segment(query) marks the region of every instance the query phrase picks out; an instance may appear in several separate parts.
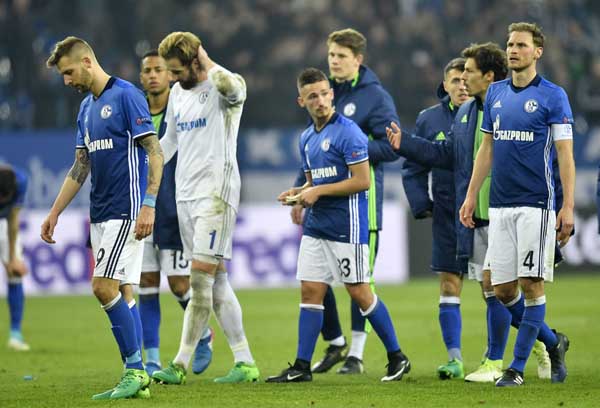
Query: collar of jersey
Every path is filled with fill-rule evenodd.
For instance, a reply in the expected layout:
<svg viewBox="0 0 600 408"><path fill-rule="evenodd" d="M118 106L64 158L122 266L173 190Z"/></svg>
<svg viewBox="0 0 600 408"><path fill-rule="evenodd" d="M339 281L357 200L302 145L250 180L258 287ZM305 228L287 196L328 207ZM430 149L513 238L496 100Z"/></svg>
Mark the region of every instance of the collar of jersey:
<svg viewBox="0 0 600 408"><path fill-rule="evenodd" d="M116 81L116 78L111 76L109 79L109 80L104 88L97 98L95 97L94 96L94 100L96 100L100 98L103 94L105 92L111 88Z"/></svg>
<svg viewBox="0 0 600 408"><path fill-rule="evenodd" d="M537 86L540 84L542 77L538 74L536 74L536 75L532 81L524 87L516 87L513 83L511 78L510 82L510 86L512 90L516 93L518 93L526 89L531 86Z"/></svg>
<svg viewBox="0 0 600 408"><path fill-rule="evenodd" d="M315 125L313 121L313 130L318 134L322 132L327 126L335 121L339 115L337 112L334 112L333 114L327 123L319 130L316 129L316 123Z"/></svg>

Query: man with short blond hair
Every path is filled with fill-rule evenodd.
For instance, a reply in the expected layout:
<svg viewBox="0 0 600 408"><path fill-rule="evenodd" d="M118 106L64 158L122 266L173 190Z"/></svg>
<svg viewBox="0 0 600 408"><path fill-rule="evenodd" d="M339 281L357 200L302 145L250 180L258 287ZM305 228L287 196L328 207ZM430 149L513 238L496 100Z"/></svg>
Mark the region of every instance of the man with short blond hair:
<svg viewBox="0 0 600 408"><path fill-rule="evenodd" d="M109 75L102 69L88 43L78 37L67 37L56 45L47 62L47 67L55 67L62 76L65 84L83 93L89 93L82 102L77 120L77 132L75 161L41 229L41 237L46 243L54 244L53 235L59 217L77 193L91 171L91 243L96 260L92 282L93 291L112 323L112 330L125 364L125 371L118 385L102 393L94 395L92 399L117 399L135 397L149 397L150 378L144 370L141 355L141 323L133 294L132 285L139 285L143 246L142 239L151 233L154 222L154 209L162 174L163 156L143 93L131 83Z"/></svg>

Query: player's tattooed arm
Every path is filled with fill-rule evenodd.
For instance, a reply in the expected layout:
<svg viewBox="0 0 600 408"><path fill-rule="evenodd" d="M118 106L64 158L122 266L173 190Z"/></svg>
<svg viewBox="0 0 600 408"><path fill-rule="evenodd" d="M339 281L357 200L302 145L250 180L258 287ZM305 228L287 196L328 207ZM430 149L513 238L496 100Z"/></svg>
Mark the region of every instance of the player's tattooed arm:
<svg viewBox="0 0 600 408"><path fill-rule="evenodd" d="M90 171L91 165L89 155L87 149L79 148L76 149L75 160L68 174L68 178L69 177L80 185L84 183Z"/></svg>
<svg viewBox="0 0 600 408"><path fill-rule="evenodd" d="M144 148L148 156L148 163L149 161L148 172L147 193L156 196L158 193L162 176L164 160L163 153L158 137L155 135L151 135L143 137L139 141L140 145Z"/></svg>

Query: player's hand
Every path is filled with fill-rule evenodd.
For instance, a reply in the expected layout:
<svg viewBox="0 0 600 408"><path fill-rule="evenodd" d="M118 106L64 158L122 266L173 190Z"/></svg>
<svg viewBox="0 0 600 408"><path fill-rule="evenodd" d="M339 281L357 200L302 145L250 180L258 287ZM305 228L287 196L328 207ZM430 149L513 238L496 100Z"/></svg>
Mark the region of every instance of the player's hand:
<svg viewBox="0 0 600 408"><path fill-rule="evenodd" d="M473 219L473 215L475 208L475 200L467 195L464 202L459 211L460 222L467 228L474 228L475 224Z"/></svg>
<svg viewBox="0 0 600 408"><path fill-rule="evenodd" d="M559 243L560 247L564 247L568 242L571 236L572 231L574 226L574 216L573 209L564 207L558 213L556 221L557 239Z"/></svg>
<svg viewBox="0 0 600 408"><path fill-rule="evenodd" d="M201 44L198 48L198 53L197 57L200 64L203 69L207 71L211 69L215 64L209 57L206 51Z"/></svg>
<svg viewBox="0 0 600 408"><path fill-rule="evenodd" d="M391 145L394 150L398 150L400 147L401 142L402 132L400 128L395 122L391 122L391 129L390 127L386 127L386 131L387 137Z"/></svg>
<svg viewBox="0 0 600 408"><path fill-rule="evenodd" d="M304 209L302 205L297 204L293 206L292 205L291 214L291 218L293 223L297 225L302 225L303 219L303 211Z"/></svg>
<svg viewBox="0 0 600 408"><path fill-rule="evenodd" d="M298 190L295 188L291 188L279 194L278 198L276 199L284 205L295 205L296 203L290 201L290 198L298 194Z"/></svg>
<svg viewBox="0 0 600 408"><path fill-rule="evenodd" d="M153 229L155 217L155 209L146 205L142 205L138 216L136 221L135 230L135 240L141 240L150 235Z"/></svg>
<svg viewBox="0 0 600 408"><path fill-rule="evenodd" d="M54 230L58 220L58 215L51 212L44 221L41 227L41 233L40 235L42 240L50 244L54 244L53 236Z"/></svg>
<svg viewBox="0 0 600 408"><path fill-rule="evenodd" d="M7 265L7 272L9 277L21 277L27 274L27 268L25 264L22 260L18 259L17 259L10 261Z"/></svg>
<svg viewBox="0 0 600 408"><path fill-rule="evenodd" d="M305 189L298 195L298 203L305 207L311 207L319 199L320 195L320 190L317 186L313 186Z"/></svg>

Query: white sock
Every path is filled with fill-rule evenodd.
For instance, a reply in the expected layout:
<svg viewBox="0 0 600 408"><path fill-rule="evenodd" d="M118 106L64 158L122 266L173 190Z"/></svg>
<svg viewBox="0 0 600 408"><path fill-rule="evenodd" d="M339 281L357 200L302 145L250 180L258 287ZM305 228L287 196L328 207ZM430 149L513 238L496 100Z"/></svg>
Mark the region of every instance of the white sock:
<svg viewBox="0 0 600 408"><path fill-rule="evenodd" d="M187 369L192 355L203 332L208 325L213 303L213 287L215 282L215 278L204 272L192 270L190 276L190 282L193 289L191 297L184 313L184 318L180 346L179 350L173 362L183 365Z"/></svg>
<svg viewBox="0 0 600 408"><path fill-rule="evenodd" d="M352 338L350 350L347 356L352 356L357 358L361 361L363 358L363 354L367 338L367 333L363 331L352 331Z"/></svg>
<svg viewBox="0 0 600 408"><path fill-rule="evenodd" d="M235 362L239 362L254 363L245 334L242 321L242 311L238 300L228 280L227 273L223 272L218 272L215 277L215 283L213 289L213 309L218 322L222 329L233 353Z"/></svg>
<svg viewBox="0 0 600 408"><path fill-rule="evenodd" d="M345 337L342 335L330 341L330 344L336 346L344 346L346 343Z"/></svg>

